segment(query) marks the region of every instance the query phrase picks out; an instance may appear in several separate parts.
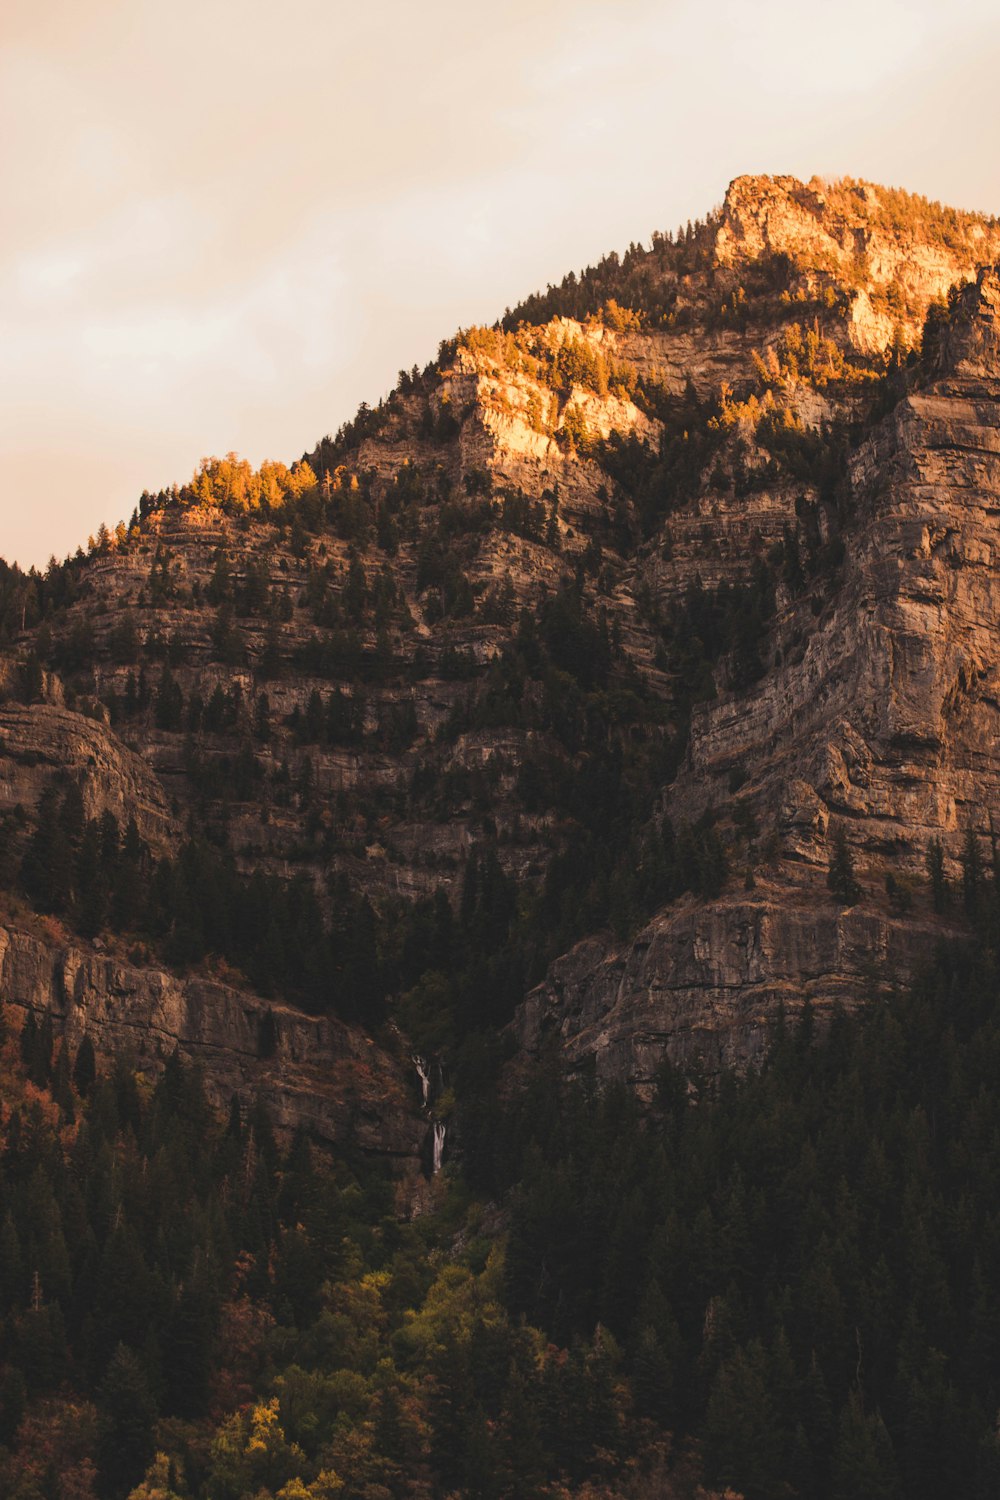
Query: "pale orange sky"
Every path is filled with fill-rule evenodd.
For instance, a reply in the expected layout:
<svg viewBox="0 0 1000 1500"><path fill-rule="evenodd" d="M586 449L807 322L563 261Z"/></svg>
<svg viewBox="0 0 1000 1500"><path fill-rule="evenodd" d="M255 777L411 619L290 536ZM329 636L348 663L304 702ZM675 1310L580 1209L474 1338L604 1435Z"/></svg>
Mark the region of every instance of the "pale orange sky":
<svg viewBox="0 0 1000 1500"><path fill-rule="evenodd" d="M712 209L733 176L748 171L867 176L965 207L1000 213L1000 119L995 82L1000 64L1000 16L991 0L845 0L835 6L778 0L733 4L513 0L487 7L460 0L345 4L340 0L159 0L3 0L0 36L0 555L29 565L70 551L100 524L128 516L142 491L186 479L204 453L292 459L392 385L398 368L426 361L457 326L491 320L523 295L601 255Z"/></svg>

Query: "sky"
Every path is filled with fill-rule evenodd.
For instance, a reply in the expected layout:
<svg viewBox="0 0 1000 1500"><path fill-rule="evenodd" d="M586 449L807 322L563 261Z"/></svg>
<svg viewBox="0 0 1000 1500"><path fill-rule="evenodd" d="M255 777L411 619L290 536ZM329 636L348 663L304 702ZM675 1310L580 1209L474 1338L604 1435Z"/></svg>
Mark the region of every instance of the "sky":
<svg viewBox="0 0 1000 1500"><path fill-rule="evenodd" d="M0 556L28 567L74 550L99 524L129 517L141 491L187 480L203 456L236 450L256 464L266 457L290 462L394 384L397 370L432 358L441 339L614 250L707 213L721 202L729 180L746 171L860 177L907 188L960 207L1000 214L1000 11L993 0L838 0L762 0L709 4L701 0L512 0L487 6L464 0L169 0L3 0L0 45Z"/></svg>

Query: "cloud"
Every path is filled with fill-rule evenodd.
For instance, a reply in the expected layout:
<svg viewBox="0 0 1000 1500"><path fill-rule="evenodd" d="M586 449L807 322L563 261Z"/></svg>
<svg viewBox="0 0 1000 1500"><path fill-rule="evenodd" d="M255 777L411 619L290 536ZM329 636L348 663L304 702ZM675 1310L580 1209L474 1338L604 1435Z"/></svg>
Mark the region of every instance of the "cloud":
<svg viewBox="0 0 1000 1500"><path fill-rule="evenodd" d="M1000 208L992 82L1000 52L1000 31L987 0L959 0L945 12L927 0L847 0L837 13L780 0L706 7L691 0L511 0L487 11L458 0L373 0L363 8L334 0L245 1L8 0L0 52L0 179L6 218L0 253L0 553L33 562L70 549L102 520L129 513L140 490L187 476L203 453L238 448L252 458L293 457L390 386L398 367L426 360L456 325L490 319L525 293L613 248L708 211L733 175L746 170L849 173L891 180L964 205Z"/></svg>

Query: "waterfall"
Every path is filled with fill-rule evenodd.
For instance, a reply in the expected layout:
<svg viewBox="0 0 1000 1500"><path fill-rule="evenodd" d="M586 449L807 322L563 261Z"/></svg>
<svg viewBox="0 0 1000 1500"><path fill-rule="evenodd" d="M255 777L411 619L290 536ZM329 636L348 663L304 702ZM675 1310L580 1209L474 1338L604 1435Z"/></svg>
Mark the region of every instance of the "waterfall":
<svg viewBox="0 0 1000 1500"><path fill-rule="evenodd" d="M424 1109L428 1108L430 1100L431 1079L427 1060L419 1055L412 1055L412 1061L420 1079L422 1094L422 1101Z"/></svg>
<svg viewBox="0 0 1000 1500"><path fill-rule="evenodd" d="M438 1174L442 1166L446 1132L445 1122L435 1121L433 1125L433 1147L432 1176Z"/></svg>
<svg viewBox="0 0 1000 1500"><path fill-rule="evenodd" d="M424 1139L423 1154L424 1173L434 1177L440 1172L443 1162L447 1129L444 1122L434 1117L433 1110L434 1102L440 1097L443 1087L443 1070L438 1059L411 1053L411 1060L420 1081L423 1110L428 1122Z"/></svg>

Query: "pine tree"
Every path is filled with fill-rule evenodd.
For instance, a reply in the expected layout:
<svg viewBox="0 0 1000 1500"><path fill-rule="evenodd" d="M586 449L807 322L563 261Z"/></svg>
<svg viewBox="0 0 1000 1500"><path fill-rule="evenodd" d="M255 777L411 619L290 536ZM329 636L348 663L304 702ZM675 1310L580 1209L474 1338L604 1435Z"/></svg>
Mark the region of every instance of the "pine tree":
<svg viewBox="0 0 1000 1500"><path fill-rule="evenodd" d="M262 677L268 680L275 679L281 674L282 660L282 636L279 618L272 612L268 620L263 648L260 660L260 670Z"/></svg>
<svg viewBox="0 0 1000 1500"><path fill-rule="evenodd" d="M934 837L929 845L926 857L926 863L932 889L932 901L935 912L941 914L949 908L951 895L945 871L943 843L939 837Z"/></svg>
<svg viewBox="0 0 1000 1500"><path fill-rule="evenodd" d="M733 1358L719 1368L706 1409L703 1431L706 1472L713 1482L731 1485L746 1493L769 1495L776 1493L776 1482L780 1477L780 1447L779 1414L767 1380L764 1353L759 1344L753 1343L747 1350L739 1349Z"/></svg>
<svg viewBox="0 0 1000 1500"><path fill-rule="evenodd" d="M33 1010L29 1009L22 1027L20 1035L20 1055L23 1064L30 1076L36 1067L38 1035L38 1024Z"/></svg>
<svg viewBox="0 0 1000 1500"><path fill-rule="evenodd" d="M155 711L156 728L167 731L175 731L180 729L183 717L184 699L183 692L170 670L169 666L165 665L162 672L156 698Z"/></svg>
<svg viewBox="0 0 1000 1500"><path fill-rule="evenodd" d="M52 1091L53 1098L59 1106L66 1121L71 1124L75 1119L75 1106L71 1084L71 1076L67 1043L64 1040L59 1052L53 1076Z"/></svg>
<svg viewBox="0 0 1000 1500"><path fill-rule="evenodd" d="M966 831L962 853L962 875L963 897L966 914L970 921L975 922L981 916L984 891L984 872L977 836L971 826Z"/></svg>
<svg viewBox="0 0 1000 1500"><path fill-rule="evenodd" d="M857 1395L853 1393L841 1416L838 1442L834 1454L832 1500L899 1500L901 1492L891 1442L881 1417L877 1415L866 1416Z"/></svg>
<svg viewBox="0 0 1000 1500"><path fill-rule="evenodd" d="M7 1313L24 1294L25 1269L20 1239L11 1210L7 1211L0 1228L0 1311Z"/></svg>
<svg viewBox="0 0 1000 1500"><path fill-rule="evenodd" d="M855 877L853 859L844 828L839 824L833 835L833 844L827 880L828 887L838 903L844 906L852 906L859 901L862 892Z"/></svg>
<svg viewBox="0 0 1000 1500"><path fill-rule="evenodd" d="M177 1295L165 1341L163 1365L166 1379L166 1398L169 1409L178 1415L196 1417L203 1412L207 1396L210 1355L217 1315L211 1268L204 1256L199 1256L196 1265Z"/></svg>
<svg viewBox="0 0 1000 1500"><path fill-rule="evenodd" d="M318 690L314 688L309 697L306 708L305 721L306 738L307 742L313 744L322 743L324 739L325 715L321 696Z"/></svg>
<svg viewBox="0 0 1000 1500"><path fill-rule="evenodd" d="M140 1360L133 1351L119 1343L98 1393L99 1426L98 1463L102 1492L110 1500L122 1500L141 1479L155 1452L153 1433L157 1411Z"/></svg>
<svg viewBox="0 0 1000 1500"><path fill-rule="evenodd" d="M44 1016L40 1025L37 1021L34 1011L29 1009L21 1034L20 1041L21 1057L30 1079L38 1088L46 1088L50 1082L52 1057L54 1042L52 1018L48 1012Z"/></svg>
<svg viewBox="0 0 1000 1500"><path fill-rule="evenodd" d="M89 1035L85 1033L78 1050L73 1069L73 1082L78 1094L84 1099L88 1096L96 1080L96 1060L93 1044Z"/></svg>
<svg viewBox="0 0 1000 1500"><path fill-rule="evenodd" d="M74 919L77 928L85 937L94 938L101 930L107 918L109 891L102 867L101 839L97 823L91 820L87 825L76 861Z"/></svg>
<svg viewBox="0 0 1000 1500"><path fill-rule="evenodd" d="M0 1379L0 1443L7 1445L12 1444L25 1411L28 1395L23 1373L16 1367L8 1366Z"/></svg>

